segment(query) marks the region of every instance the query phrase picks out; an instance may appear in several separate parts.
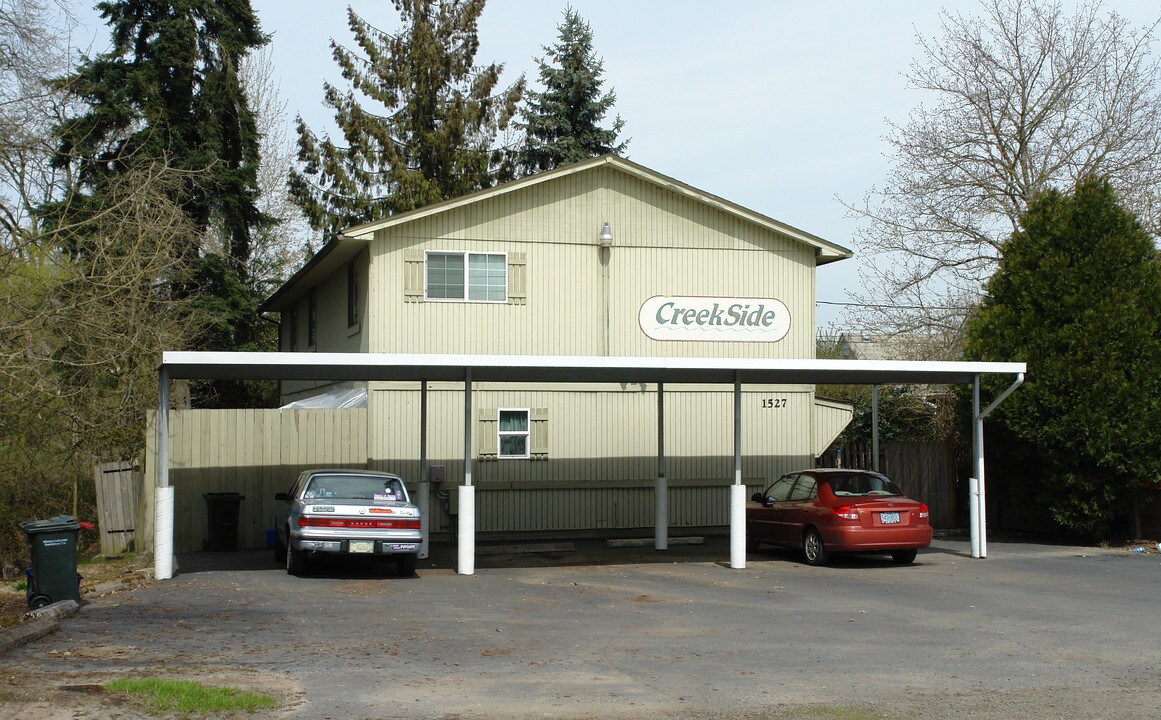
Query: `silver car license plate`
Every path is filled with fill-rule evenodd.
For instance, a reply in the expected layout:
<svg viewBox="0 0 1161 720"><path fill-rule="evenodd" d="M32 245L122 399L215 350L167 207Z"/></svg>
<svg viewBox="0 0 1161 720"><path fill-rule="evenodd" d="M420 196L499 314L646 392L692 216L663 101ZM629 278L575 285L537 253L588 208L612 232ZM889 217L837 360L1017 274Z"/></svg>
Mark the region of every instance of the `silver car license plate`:
<svg viewBox="0 0 1161 720"><path fill-rule="evenodd" d="M883 524L896 524L900 523L900 512L882 512L880 515L880 522Z"/></svg>
<svg viewBox="0 0 1161 720"><path fill-rule="evenodd" d="M374 553L374 541L353 540L349 542L349 553Z"/></svg>

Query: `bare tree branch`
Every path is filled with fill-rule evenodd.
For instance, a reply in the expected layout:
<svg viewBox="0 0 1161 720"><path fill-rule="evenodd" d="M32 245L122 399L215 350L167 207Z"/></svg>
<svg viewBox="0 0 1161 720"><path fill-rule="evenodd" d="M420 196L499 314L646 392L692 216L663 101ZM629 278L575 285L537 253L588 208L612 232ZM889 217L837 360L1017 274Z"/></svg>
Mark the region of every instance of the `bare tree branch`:
<svg viewBox="0 0 1161 720"><path fill-rule="evenodd" d="M1161 233L1161 64L1155 51L1160 20L1137 30L1124 18L1091 2L1082 3L1071 17L1049 0L983 0L977 17L945 12L939 37L918 39L922 57L913 63L906 77L913 87L931 93L934 104L918 106L904 124L891 124L886 139L892 150L892 167L882 186L870 190L861 203L843 203L861 222L857 244L873 261L863 275L864 289L854 296L870 307L852 314L851 322L882 333L930 326L941 333L962 326L963 314L890 309L896 305L968 308L977 303L982 285L994 270L1004 244L1030 200L1047 188L1070 190L1082 176L1107 176L1123 201L1156 237Z"/></svg>

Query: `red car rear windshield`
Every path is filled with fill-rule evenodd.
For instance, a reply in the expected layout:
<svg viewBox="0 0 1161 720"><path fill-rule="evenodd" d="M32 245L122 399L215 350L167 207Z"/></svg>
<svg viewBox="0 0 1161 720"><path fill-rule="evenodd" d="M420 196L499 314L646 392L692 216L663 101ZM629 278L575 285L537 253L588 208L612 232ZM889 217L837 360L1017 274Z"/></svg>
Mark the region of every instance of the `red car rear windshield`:
<svg viewBox="0 0 1161 720"><path fill-rule="evenodd" d="M885 476L865 474L858 474L829 476L827 480L835 497L886 496L903 496L902 490Z"/></svg>

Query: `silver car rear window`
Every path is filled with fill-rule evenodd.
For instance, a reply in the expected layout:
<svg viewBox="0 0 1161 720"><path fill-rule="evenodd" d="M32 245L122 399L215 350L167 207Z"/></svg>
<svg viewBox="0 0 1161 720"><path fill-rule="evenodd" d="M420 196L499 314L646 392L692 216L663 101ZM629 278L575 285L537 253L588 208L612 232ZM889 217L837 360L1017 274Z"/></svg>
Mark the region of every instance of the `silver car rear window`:
<svg viewBox="0 0 1161 720"><path fill-rule="evenodd" d="M349 499L372 500L381 502L408 501L402 483L396 478L383 478L363 476L329 475L321 475L311 478L303 494L304 499Z"/></svg>

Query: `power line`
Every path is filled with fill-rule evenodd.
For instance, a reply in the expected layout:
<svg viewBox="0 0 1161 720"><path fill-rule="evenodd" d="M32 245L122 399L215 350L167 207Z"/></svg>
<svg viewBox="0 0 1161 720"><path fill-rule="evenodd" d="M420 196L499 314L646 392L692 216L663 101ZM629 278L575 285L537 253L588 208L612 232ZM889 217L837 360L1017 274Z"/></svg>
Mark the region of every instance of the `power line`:
<svg viewBox="0 0 1161 720"><path fill-rule="evenodd" d="M844 302L816 300L815 305L826 305L833 306L865 308L887 310L930 310L963 311L971 310L975 306L930 306L908 305L876 304L872 304Z"/></svg>

